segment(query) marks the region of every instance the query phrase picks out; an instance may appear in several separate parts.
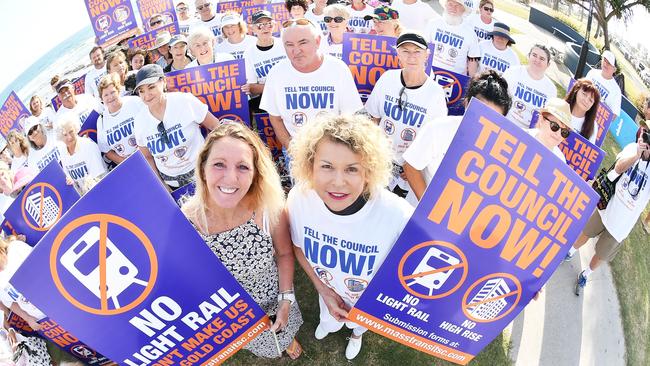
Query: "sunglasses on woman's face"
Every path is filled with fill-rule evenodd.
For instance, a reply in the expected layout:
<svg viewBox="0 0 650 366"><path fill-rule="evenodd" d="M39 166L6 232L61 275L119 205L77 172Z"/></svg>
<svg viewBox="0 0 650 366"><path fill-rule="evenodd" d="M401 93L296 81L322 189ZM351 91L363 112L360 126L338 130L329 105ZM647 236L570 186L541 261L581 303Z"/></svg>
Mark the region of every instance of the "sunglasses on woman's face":
<svg viewBox="0 0 650 366"><path fill-rule="evenodd" d="M484 10L488 12L492 13L494 12L494 8L486 6L484 6L483 9Z"/></svg>
<svg viewBox="0 0 650 366"><path fill-rule="evenodd" d="M561 129L560 135L561 133L562 138L566 139L569 135L571 131L567 128L561 127L559 123L555 121L550 120L546 118L545 119L550 122L549 123L551 131L556 132Z"/></svg>
<svg viewBox="0 0 650 366"><path fill-rule="evenodd" d="M323 19L325 23L329 23L333 21L332 20L336 23L342 23L345 19L344 17L340 16L333 17L327 16L326 15Z"/></svg>

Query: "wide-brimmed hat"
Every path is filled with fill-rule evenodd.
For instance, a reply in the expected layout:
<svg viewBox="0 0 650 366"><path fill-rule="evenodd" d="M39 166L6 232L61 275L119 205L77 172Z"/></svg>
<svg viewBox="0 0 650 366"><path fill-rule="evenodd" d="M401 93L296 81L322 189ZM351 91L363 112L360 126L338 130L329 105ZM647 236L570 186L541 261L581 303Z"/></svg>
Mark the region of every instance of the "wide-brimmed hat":
<svg viewBox="0 0 650 366"><path fill-rule="evenodd" d="M388 6L384 5L382 6L378 6L374 11L372 15L368 15L364 16L364 20L370 20L374 19L381 20L394 20L399 19L399 12Z"/></svg>
<svg viewBox="0 0 650 366"><path fill-rule="evenodd" d="M169 44L172 38L170 33L166 31L164 31L156 34L156 36L154 46L149 50L153 50Z"/></svg>
<svg viewBox="0 0 650 366"><path fill-rule="evenodd" d="M503 23L496 22L493 26L493 30L487 34L490 36L499 36L505 38L509 40L509 44L516 44L515 40L511 37L510 32L510 27Z"/></svg>
<svg viewBox="0 0 650 366"><path fill-rule="evenodd" d="M156 82L162 78L164 78L164 73L162 67L157 64L149 64L145 65L139 69L136 75L136 82L135 91L142 85L152 84L152 83Z"/></svg>
<svg viewBox="0 0 650 366"><path fill-rule="evenodd" d="M540 114L551 114L566 126L569 127L571 126L571 110L570 106L564 99L556 98L549 99L544 107L540 109Z"/></svg>

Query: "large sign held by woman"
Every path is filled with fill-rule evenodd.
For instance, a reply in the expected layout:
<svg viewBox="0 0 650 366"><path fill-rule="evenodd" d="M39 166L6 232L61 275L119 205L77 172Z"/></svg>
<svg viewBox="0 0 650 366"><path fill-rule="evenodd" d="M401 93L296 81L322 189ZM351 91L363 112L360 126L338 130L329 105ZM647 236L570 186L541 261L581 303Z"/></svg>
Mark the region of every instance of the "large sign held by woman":
<svg viewBox="0 0 650 366"><path fill-rule="evenodd" d="M597 202L597 195L576 173L525 131L477 100L473 99L449 149L416 210L379 271L350 313L349 319L377 333L421 351L460 364L466 364L511 322L550 277L582 230Z"/></svg>

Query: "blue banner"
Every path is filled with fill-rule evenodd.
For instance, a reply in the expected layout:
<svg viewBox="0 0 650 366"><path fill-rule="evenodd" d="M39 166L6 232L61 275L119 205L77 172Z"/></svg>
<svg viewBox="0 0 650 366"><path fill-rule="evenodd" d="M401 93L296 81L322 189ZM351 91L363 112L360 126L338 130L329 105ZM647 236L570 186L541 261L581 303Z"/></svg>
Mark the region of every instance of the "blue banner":
<svg viewBox="0 0 650 366"><path fill-rule="evenodd" d="M79 195L72 185L66 184L66 176L58 162L53 160L29 183L15 199L5 212L5 220L10 223L3 225L3 229L8 234L16 233L25 235L27 244L35 246L46 233L79 198Z"/></svg>
<svg viewBox="0 0 650 366"><path fill-rule="evenodd" d="M84 365L98 366L117 365L117 364L97 352L82 342L76 337L66 330L54 320L46 318L38 322L42 328L37 332L40 336L50 341L64 351L70 354L84 363Z"/></svg>
<svg viewBox="0 0 650 366"><path fill-rule="evenodd" d="M237 13L242 14L243 7L250 6L254 5L252 0L236 0L234 1L221 1L216 4L217 5L216 12L219 13L224 13L227 11L233 11ZM251 24L250 22L246 24Z"/></svg>
<svg viewBox="0 0 650 366"><path fill-rule="evenodd" d="M274 160L277 161L283 154L282 150L282 146L277 138L273 128L270 122L270 118L268 113L258 113L254 114L255 124L256 128L261 139L270 150Z"/></svg>
<svg viewBox="0 0 650 366"><path fill-rule="evenodd" d="M416 349L458 364L466 364L511 322L533 297L552 274L580 233L595 207L598 198L590 186L551 152L525 131L474 98L470 104L458 130L437 172L413 215L383 264L349 315L349 319L377 333Z"/></svg>
<svg viewBox="0 0 650 366"><path fill-rule="evenodd" d="M470 78L469 76L458 74L441 68L435 67L432 67L433 77L436 81L444 90L446 98L448 111L448 115L462 116L465 112L464 103L467 88L469 84Z"/></svg>
<svg viewBox="0 0 650 366"><path fill-rule="evenodd" d="M14 91L12 91L4 102L0 108L0 134L6 138L10 130L15 129L21 132L20 121L32 115L31 112L25 106Z"/></svg>
<svg viewBox="0 0 650 366"><path fill-rule="evenodd" d="M143 34L133 38L128 41L129 48L139 48L143 49L148 50L152 49L155 45L156 37L161 33L168 32L172 36L180 33L180 28L178 22L174 22Z"/></svg>
<svg viewBox="0 0 650 366"><path fill-rule="evenodd" d="M104 46L135 33L137 29L137 24L130 0L85 0L86 7L90 18L90 21L97 39L97 44Z"/></svg>
<svg viewBox="0 0 650 366"><path fill-rule="evenodd" d="M165 24L173 23L178 21L173 1L171 0L137 0L137 5L144 29L148 31L152 30L149 24L150 22L150 18L155 15L161 15Z"/></svg>
<svg viewBox="0 0 650 366"><path fill-rule="evenodd" d="M625 111L621 110L621 115L617 117L615 121L610 126L610 131L621 149L630 143L636 142L636 133L639 127L635 122Z"/></svg>
<svg viewBox="0 0 650 366"><path fill-rule="evenodd" d="M96 143L97 143L97 120L100 114L94 110L86 117L86 119L82 125L78 134L80 136L84 136L88 137Z"/></svg>
<svg viewBox="0 0 650 366"><path fill-rule="evenodd" d="M243 59L235 60L194 67L172 72L166 74L167 86L169 91L187 92L193 94L206 104L213 115L220 119L227 119L244 123L250 127L248 97L241 91L241 86L246 84L245 65Z"/></svg>
<svg viewBox="0 0 650 366"><path fill-rule="evenodd" d="M182 201L186 196L188 197L193 196L195 192L196 186L195 182L191 182L171 192L173 199L177 202L180 207L182 203Z"/></svg>
<svg viewBox="0 0 650 366"><path fill-rule="evenodd" d="M139 151L123 162L77 202L47 233L11 279L11 283L32 303L87 345L120 364L131 366L146 364L201 364L206 362L221 363L267 328L270 320L225 268L185 217Z"/></svg>

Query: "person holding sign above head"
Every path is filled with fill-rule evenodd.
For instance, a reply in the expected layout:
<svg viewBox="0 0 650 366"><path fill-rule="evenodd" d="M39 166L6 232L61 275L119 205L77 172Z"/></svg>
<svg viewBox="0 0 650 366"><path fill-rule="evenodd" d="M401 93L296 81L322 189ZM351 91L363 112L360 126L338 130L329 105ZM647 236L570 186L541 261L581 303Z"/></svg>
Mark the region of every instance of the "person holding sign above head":
<svg viewBox="0 0 650 366"><path fill-rule="evenodd" d="M393 176L388 188L399 196L405 198L415 206L418 199L413 195L412 190L404 179L402 166L404 162L402 155L416 137L420 128L430 123L435 123L435 119L447 115L447 107L445 93L441 86L426 73L427 62L430 52L424 36L415 32L406 32L398 37L396 43L397 54L402 69L388 70L380 77L365 105L366 110L391 141L394 155L393 167Z"/></svg>
<svg viewBox="0 0 650 366"><path fill-rule="evenodd" d="M648 180L650 173L650 132L644 128L637 135L637 142L628 144L616 157L616 161L613 168L607 176L615 186L615 191L604 208L600 210L601 202L587 223L581 235L574 244L564 260L571 260L577 250L585 244L589 238L598 238L595 244L595 253L591 259L588 266L578 275L575 286L575 293L578 297L586 285L589 277L603 262L609 262L613 260L620 249L623 241L627 238L650 200L650 185Z"/></svg>
<svg viewBox="0 0 650 366"><path fill-rule="evenodd" d="M352 32L365 34L369 33L372 29L372 25L369 20L365 20L365 16L374 14L374 8L371 6L366 4L366 0L352 0L350 4L347 8L350 14L350 19L348 23L348 26Z"/></svg>
<svg viewBox="0 0 650 366"><path fill-rule="evenodd" d="M194 4L200 18L195 23L190 26L189 32L190 34L194 32L196 28L207 28L212 33L213 39L216 39L216 43L221 42L221 14L217 14L215 11L215 7L211 0L195 0Z"/></svg>
<svg viewBox="0 0 650 366"><path fill-rule="evenodd" d="M470 27L463 23L464 17L471 9L466 6L461 0L444 0L440 2L443 7L443 13L442 18L431 20L426 27L426 33L429 42L433 44L434 49L433 60L433 66L464 75L468 75L471 77L478 71L478 58L480 58L480 52L476 35L472 27Z"/></svg>
<svg viewBox="0 0 650 366"><path fill-rule="evenodd" d="M104 105L105 111L97 120L97 144L100 151L109 159L115 163L118 164L134 153L138 148L134 132L134 119L144 106L141 100L136 96L121 96L122 92L122 86L117 75L107 75L101 79L98 88Z"/></svg>
<svg viewBox="0 0 650 366"><path fill-rule="evenodd" d="M513 106L507 116L507 118L519 126L524 129L530 128L533 112L543 107L548 100L557 96L557 90L554 84L545 73L550 64L550 52L544 45L536 44L531 49L528 55L528 65L510 67L503 75L507 82L509 92L513 99Z"/></svg>
<svg viewBox="0 0 650 366"><path fill-rule="evenodd" d="M418 200L420 200L440 165L458 129L463 117L459 116L447 116L432 121L421 128L415 139L402 155L404 162L404 172L409 184ZM502 115L506 115L511 106L512 102L506 81L494 70L489 70L472 78L467 88L464 104L468 105L471 100L475 98Z"/></svg>
<svg viewBox="0 0 650 366"><path fill-rule="evenodd" d="M86 187L85 181L93 180L107 174L107 169L96 143L87 137L78 137L79 127L72 118L68 116L60 121L57 127L57 133L59 140L63 142L65 146L60 149L60 158L62 167L68 178L72 179L78 187Z"/></svg>
<svg viewBox="0 0 650 366"><path fill-rule="evenodd" d="M193 28L192 32L188 38L190 52L195 59L185 67L187 68L226 61L234 60L234 57L228 53L214 52L214 35L206 28Z"/></svg>
<svg viewBox="0 0 650 366"><path fill-rule="evenodd" d="M304 18L309 6L307 0L285 0L285 7L290 14L291 18L294 19Z"/></svg>
<svg viewBox="0 0 650 366"><path fill-rule="evenodd" d="M76 95L74 85L67 79L63 79L56 84L56 88L57 94L62 104L59 108L56 115L56 119L53 125L54 130L57 128L58 120L67 114L73 114L81 127L86 119L94 110L99 111L99 105L97 99L87 94Z"/></svg>
<svg viewBox="0 0 650 366"><path fill-rule="evenodd" d="M302 349L294 337L303 322L293 290L294 260L285 214L283 214L284 196L279 177L268 150L256 134L240 123L227 123L217 127L209 134L199 153L196 166L196 193L182 205L182 210L197 229L209 247L237 280L268 315L276 317L271 329L265 331L244 347L259 357L276 358L283 349L294 359L300 355Z"/></svg>
<svg viewBox="0 0 650 366"><path fill-rule="evenodd" d="M27 166L36 171L40 171L53 160L60 161L60 157L61 143L52 138L48 138L48 137L43 126L35 117L32 116L27 118L25 125L25 129L30 145L30 150L27 159Z"/></svg>
<svg viewBox="0 0 650 366"><path fill-rule="evenodd" d="M376 7L372 15L365 15L364 20L373 20L373 28L370 34L375 34L384 36L397 37L402 33L402 27L399 18L399 12L385 5Z"/></svg>
<svg viewBox="0 0 650 366"><path fill-rule="evenodd" d="M319 295L319 323L315 332L316 339L322 339L330 333L340 330L344 324L353 331L348 343L345 354L348 359L356 358L361 348L362 336L366 329L346 320L348 311L357 301L383 262L413 211L408 203L385 189L391 174L391 153L389 143L380 128L364 116L325 116L303 128L291 143L292 169L297 184L289 193L287 200L287 209L296 258L314 285ZM332 258L324 263L320 258Z"/></svg>
<svg viewBox="0 0 650 366"><path fill-rule="evenodd" d="M185 69L192 61L188 54L188 42L186 38L181 34L172 36L169 44L170 48L170 53L172 56L172 62L167 65L164 69L165 73Z"/></svg>
<svg viewBox="0 0 650 366"><path fill-rule="evenodd" d="M598 131L598 126L595 120L600 101L600 95L595 85L590 80L583 78L574 83L570 91L566 95L565 99L571 108L571 127L586 139L595 144Z"/></svg>
<svg viewBox="0 0 650 366"><path fill-rule="evenodd" d="M492 39L491 38L490 32L492 32L495 22L493 15L495 8L492 0L481 0L479 4L479 14L471 14L466 18L465 22L472 26L479 42Z"/></svg>
<svg viewBox="0 0 650 366"><path fill-rule="evenodd" d="M167 93L165 77L162 69L158 64L146 65L137 72L136 79L136 91L145 105L134 119L134 132L139 149L147 159L152 168L170 188L178 188L187 184L193 180L195 163L204 140L200 130L200 124L209 130L214 129L219 123L218 119L208 111L208 107L192 94L179 92Z"/></svg>
<svg viewBox="0 0 650 366"><path fill-rule="evenodd" d="M528 130L529 134L534 137L557 156L557 157L566 163L566 159L559 146L563 140L569 136L571 129L571 112L569 104L561 98L551 98L547 102L545 107L540 109L535 128Z"/></svg>
<svg viewBox="0 0 650 366"><path fill-rule="evenodd" d="M29 106L30 111L34 117L38 118L41 123L46 129L48 134L54 136L53 125L56 118L56 113L49 107L45 106L41 97L37 95L33 95L30 99ZM24 129L24 125L20 127Z"/></svg>
<svg viewBox="0 0 650 366"><path fill-rule="evenodd" d="M516 66L520 66L520 62L518 57L511 47L515 43L514 39L510 36L510 27L503 23L495 23L493 29L489 34L491 39L479 42L479 47L481 55L481 59L479 65L479 72L481 73L487 70L495 70L501 75L510 68Z"/></svg>
<svg viewBox="0 0 650 366"><path fill-rule="evenodd" d="M248 30L246 24L241 16L235 12L230 11L225 13L221 19L222 35L224 39L221 43L215 46L215 50L218 52L231 54L235 59L239 59L243 57L244 51L256 43L256 38L247 34Z"/></svg>
<svg viewBox="0 0 650 366"><path fill-rule="evenodd" d="M399 13L400 21L405 28L416 30L425 33L427 24L432 20L441 18L439 14L435 12L431 6L421 0L395 0L389 5Z"/></svg>
<svg viewBox="0 0 650 366"><path fill-rule="evenodd" d="M286 148L291 138L303 126L312 122L317 115L330 113L335 115L343 113L354 113L364 108L348 67L344 62L329 55L324 55L319 49L321 38L319 30L307 19L287 20L283 25L282 39L288 59L281 61L270 70L260 104L260 108L268 112L272 126L280 143Z"/></svg>
<svg viewBox="0 0 650 366"><path fill-rule="evenodd" d="M324 54L328 54L342 60L343 35L347 30L348 21L350 17L349 11L344 5L338 4L327 5L324 11L325 15L323 19L326 24L328 31L328 35L323 38L320 44L320 49Z"/></svg>
<svg viewBox="0 0 650 366"><path fill-rule="evenodd" d="M601 69L592 69L587 73L586 78L594 82L600 93L601 101L605 103L615 115L620 116L622 94L619 85L614 78L614 74L616 71L616 58L612 51L606 50L602 53L601 60Z"/></svg>

